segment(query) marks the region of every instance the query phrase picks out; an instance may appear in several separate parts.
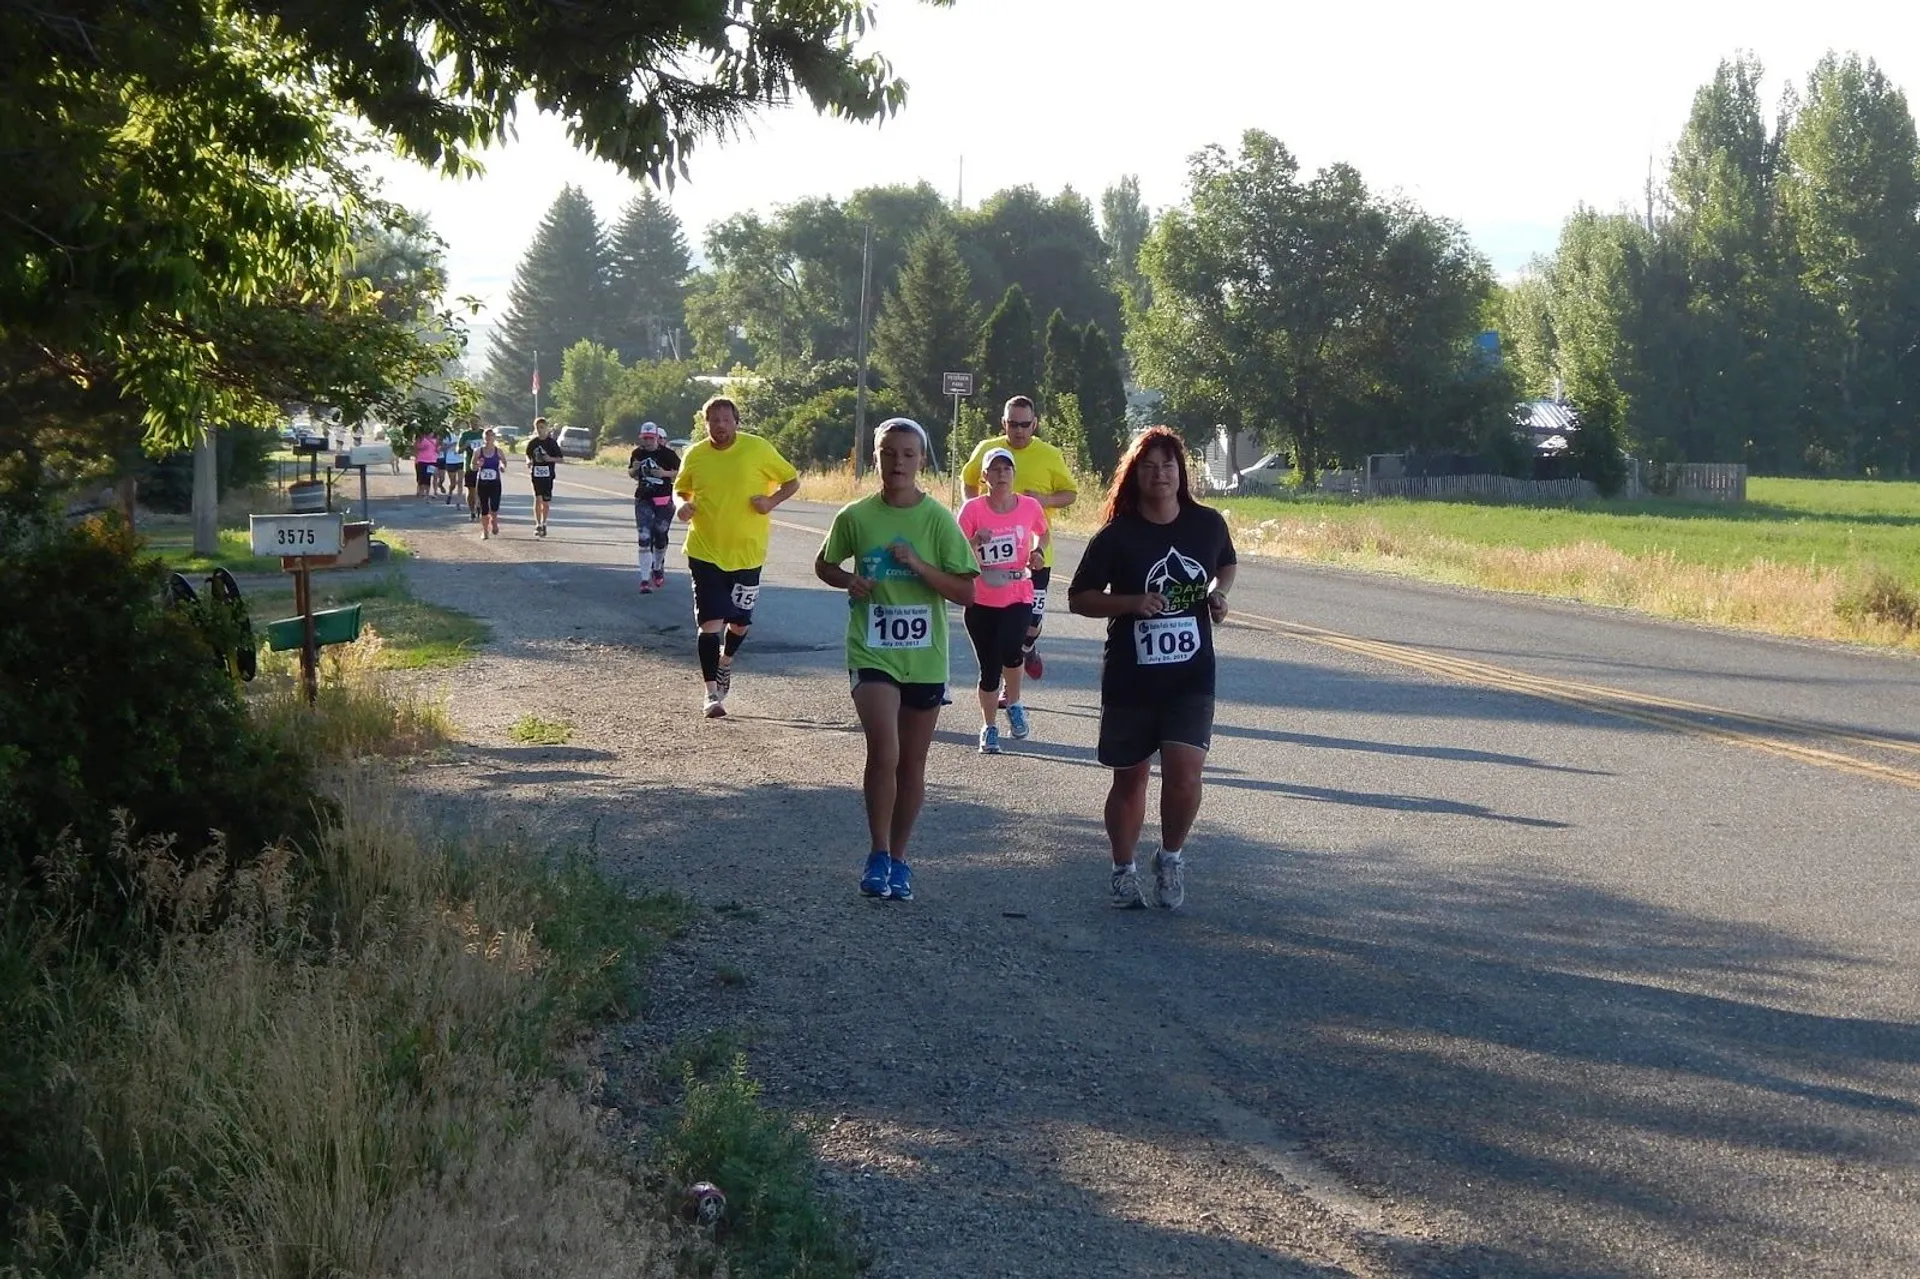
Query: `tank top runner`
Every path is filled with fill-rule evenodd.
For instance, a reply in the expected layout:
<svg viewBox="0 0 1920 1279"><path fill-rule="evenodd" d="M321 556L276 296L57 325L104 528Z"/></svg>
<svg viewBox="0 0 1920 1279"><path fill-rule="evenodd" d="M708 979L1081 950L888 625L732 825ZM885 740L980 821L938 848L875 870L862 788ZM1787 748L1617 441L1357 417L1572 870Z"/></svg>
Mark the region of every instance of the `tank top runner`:
<svg viewBox="0 0 1920 1279"><path fill-rule="evenodd" d="M477 454L475 460L478 482L483 483L496 483L501 481L505 458L497 448L490 453L484 448Z"/></svg>

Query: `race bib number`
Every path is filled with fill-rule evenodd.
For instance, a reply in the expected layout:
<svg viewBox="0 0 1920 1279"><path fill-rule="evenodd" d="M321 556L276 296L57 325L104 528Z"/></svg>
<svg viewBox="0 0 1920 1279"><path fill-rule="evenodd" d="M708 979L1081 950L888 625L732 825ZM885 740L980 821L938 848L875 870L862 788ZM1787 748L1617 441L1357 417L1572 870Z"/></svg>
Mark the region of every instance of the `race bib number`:
<svg viewBox="0 0 1920 1279"><path fill-rule="evenodd" d="M1190 616L1142 619L1135 622L1135 646L1138 663L1143 666L1182 663L1192 659L1200 650L1200 632L1197 618Z"/></svg>
<svg viewBox="0 0 1920 1279"><path fill-rule="evenodd" d="M497 469L490 467L482 467L479 471L479 477L482 481L489 482L497 481L499 477L499 473Z"/></svg>
<svg viewBox="0 0 1920 1279"><path fill-rule="evenodd" d="M731 598L734 608L741 612L751 612L755 607L760 589L759 585L736 584L732 590Z"/></svg>
<svg viewBox="0 0 1920 1279"><path fill-rule="evenodd" d="M537 464L531 468L531 474L533 478L549 478L554 474L551 465Z"/></svg>
<svg viewBox="0 0 1920 1279"><path fill-rule="evenodd" d="M1037 618L1044 614L1048 595L1048 589L1035 588L1034 595L1031 607L1032 614Z"/></svg>
<svg viewBox="0 0 1920 1279"><path fill-rule="evenodd" d="M984 569L1003 569L1013 566L1018 552L1018 538L1016 534L1010 532L994 536L977 547L978 558Z"/></svg>
<svg viewBox="0 0 1920 1279"><path fill-rule="evenodd" d="M873 648L891 650L928 648L932 643L932 611L929 605L896 605L876 604L871 606L868 639Z"/></svg>

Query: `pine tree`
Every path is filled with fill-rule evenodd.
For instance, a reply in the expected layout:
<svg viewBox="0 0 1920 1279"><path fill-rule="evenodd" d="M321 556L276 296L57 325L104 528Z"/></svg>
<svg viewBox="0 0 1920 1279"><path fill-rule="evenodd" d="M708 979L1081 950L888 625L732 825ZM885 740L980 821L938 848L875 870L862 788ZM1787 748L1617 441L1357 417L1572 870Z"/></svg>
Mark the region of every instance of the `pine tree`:
<svg viewBox="0 0 1920 1279"><path fill-rule="evenodd" d="M1044 340L1044 360L1041 382L1041 412L1049 418L1057 413L1057 402L1064 396L1077 394L1082 368L1082 332L1069 322L1063 310L1055 309L1047 321Z"/></svg>
<svg viewBox="0 0 1920 1279"><path fill-rule="evenodd" d="M605 328L606 244L597 216L584 191L569 184L548 211L518 267L509 294L508 309L493 334L490 368L485 387L486 413L496 421L519 421L529 416L532 405L531 385L537 352L543 392L561 378L563 353L581 339L601 341Z"/></svg>
<svg viewBox="0 0 1920 1279"><path fill-rule="evenodd" d="M1078 400L1089 466L1103 477L1110 475L1117 464L1127 436L1127 402L1124 382L1108 335L1091 320L1081 331L1081 361Z"/></svg>
<svg viewBox="0 0 1920 1279"><path fill-rule="evenodd" d="M894 289L887 292L874 327L872 346L874 364L887 379L890 391L929 432L944 459L950 409L942 388L942 373L962 369L979 325L977 310L969 297L970 279L951 232L940 226L921 235L913 243Z"/></svg>
<svg viewBox="0 0 1920 1279"><path fill-rule="evenodd" d="M1024 290L1018 284L1010 286L981 331L980 343L972 362L976 375L974 401L993 423L999 421L1006 401L1016 395L1036 396L1038 389L1036 349L1031 310Z"/></svg>
<svg viewBox="0 0 1920 1279"><path fill-rule="evenodd" d="M610 242L607 340L626 362L685 358L691 351L685 331L685 295L692 260L681 223L668 204L647 187L625 207Z"/></svg>

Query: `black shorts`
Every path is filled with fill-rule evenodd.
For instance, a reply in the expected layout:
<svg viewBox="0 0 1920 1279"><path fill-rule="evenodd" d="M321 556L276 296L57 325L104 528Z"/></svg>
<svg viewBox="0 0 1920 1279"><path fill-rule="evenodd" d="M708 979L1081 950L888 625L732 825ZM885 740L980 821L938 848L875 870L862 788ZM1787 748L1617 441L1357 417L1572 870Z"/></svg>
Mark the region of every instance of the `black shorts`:
<svg viewBox="0 0 1920 1279"><path fill-rule="evenodd" d="M429 485L435 472L435 464L420 462L415 462L415 469L417 485L424 486Z"/></svg>
<svg viewBox="0 0 1920 1279"><path fill-rule="evenodd" d="M745 627L750 624L759 593L762 568L758 566L739 570L725 570L708 561L689 557L688 564L694 594L696 623L723 621Z"/></svg>
<svg viewBox="0 0 1920 1279"><path fill-rule="evenodd" d="M1032 603L1030 629L1038 629L1042 624L1046 605L1052 570L1050 565L1032 571L1030 575L1034 589L1034 598Z"/></svg>
<svg viewBox="0 0 1920 1279"><path fill-rule="evenodd" d="M1102 705L1096 757L1103 766L1116 769L1131 768L1146 762L1166 744L1184 745L1203 751L1210 749L1215 701L1212 695L1187 695L1144 704Z"/></svg>
<svg viewBox="0 0 1920 1279"><path fill-rule="evenodd" d="M880 683L890 684L899 689L902 708L917 711L937 711L944 702L946 687L944 683L904 683L888 673L874 668L858 668L849 671L851 692L863 684Z"/></svg>
<svg viewBox="0 0 1920 1279"><path fill-rule="evenodd" d="M503 486L501 481L480 481L475 488L480 514L497 514L500 508Z"/></svg>
<svg viewBox="0 0 1920 1279"><path fill-rule="evenodd" d="M533 494L537 499L551 501L553 494L554 480L550 477L545 479L535 478L531 481Z"/></svg>
<svg viewBox="0 0 1920 1279"><path fill-rule="evenodd" d="M964 621L979 667L979 688L986 692L1000 688L1004 670L1022 665L1025 638L1031 614L1030 608L1023 603L996 607L974 604L964 608Z"/></svg>
<svg viewBox="0 0 1920 1279"><path fill-rule="evenodd" d="M478 482L477 468L465 468L464 482L465 488L474 489Z"/></svg>

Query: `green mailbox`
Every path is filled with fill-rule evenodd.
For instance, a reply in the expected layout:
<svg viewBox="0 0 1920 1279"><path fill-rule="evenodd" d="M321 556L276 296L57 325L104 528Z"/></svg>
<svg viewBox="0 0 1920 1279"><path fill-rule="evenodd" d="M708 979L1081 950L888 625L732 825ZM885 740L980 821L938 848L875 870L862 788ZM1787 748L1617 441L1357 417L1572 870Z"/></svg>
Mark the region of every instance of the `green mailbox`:
<svg viewBox="0 0 1920 1279"><path fill-rule="evenodd" d="M320 646L353 642L360 635L362 604L356 603L345 606L315 611L314 626L316 644ZM287 651L301 648L304 640L304 620L301 616L272 621L267 627L270 650Z"/></svg>

